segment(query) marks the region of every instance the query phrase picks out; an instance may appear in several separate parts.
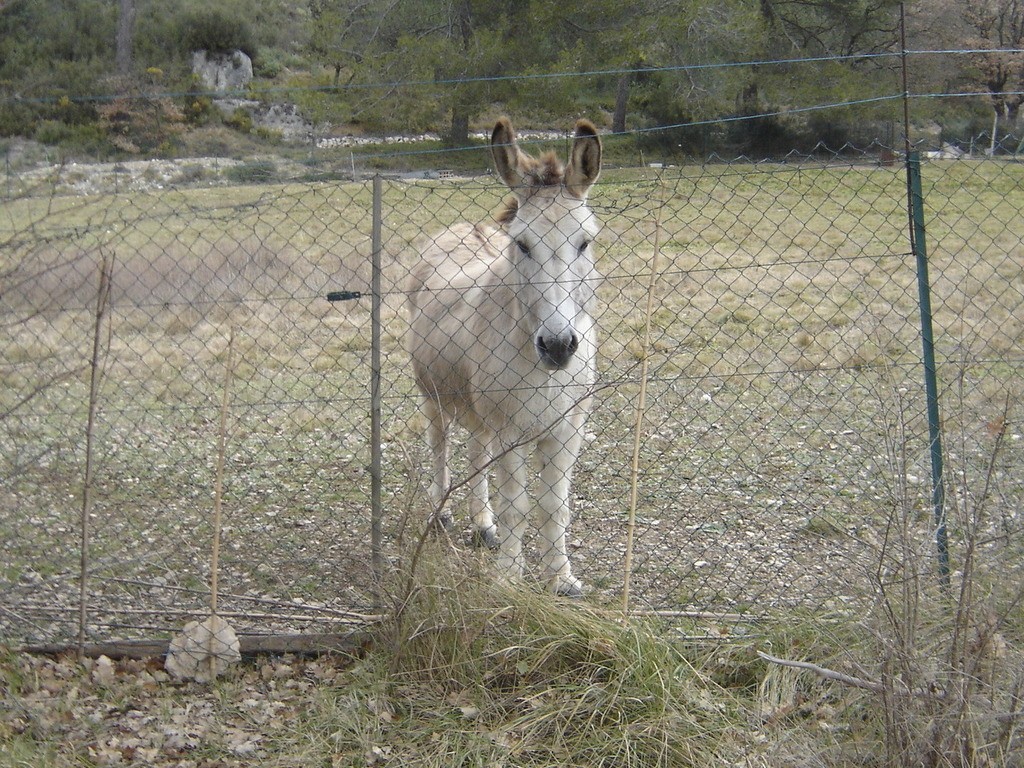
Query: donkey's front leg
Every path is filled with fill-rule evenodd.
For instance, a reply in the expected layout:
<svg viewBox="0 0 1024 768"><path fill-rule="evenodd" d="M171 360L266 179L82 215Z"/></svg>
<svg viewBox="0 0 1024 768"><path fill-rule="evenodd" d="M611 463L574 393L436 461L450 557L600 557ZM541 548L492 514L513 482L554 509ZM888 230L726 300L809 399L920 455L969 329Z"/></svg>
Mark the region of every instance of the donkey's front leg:
<svg viewBox="0 0 1024 768"><path fill-rule="evenodd" d="M527 452L521 444L505 450L498 458L496 469L496 487L498 506L499 553L497 557L498 565L510 577L521 577L524 569L523 543L530 503L527 490Z"/></svg>
<svg viewBox="0 0 1024 768"><path fill-rule="evenodd" d="M493 513L489 498L488 475L492 459L491 448L493 436L481 430L470 435L469 450L472 474L470 478L470 507L473 523L473 538L475 544L492 549L498 548L499 542Z"/></svg>
<svg viewBox="0 0 1024 768"><path fill-rule="evenodd" d="M578 430L572 429L568 435L557 436L549 435L541 439L538 444L538 457L541 463L539 496L540 532L540 545L542 552L542 568L552 591L556 594L579 598L583 593L582 583L573 576L567 550L566 540L571 510L570 493L573 468L580 448L581 441Z"/></svg>

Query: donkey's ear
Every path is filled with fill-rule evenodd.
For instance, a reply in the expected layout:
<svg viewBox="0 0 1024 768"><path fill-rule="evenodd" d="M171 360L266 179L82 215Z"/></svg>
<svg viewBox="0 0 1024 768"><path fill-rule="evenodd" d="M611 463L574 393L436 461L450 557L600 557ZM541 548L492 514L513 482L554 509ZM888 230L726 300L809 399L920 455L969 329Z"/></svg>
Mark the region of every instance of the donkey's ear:
<svg viewBox="0 0 1024 768"><path fill-rule="evenodd" d="M498 120L493 130L491 138L491 150L497 172L508 186L515 191L524 185L526 172L528 168L529 157L523 154L517 145L515 135L511 124L507 117L503 117Z"/></svg>
<svg viewBox="0 0 1024 768"><path fill-rule="evenodd" d="M598 178L600 171L602 152L601 142L595 127L589 120L579 120L576 125L575 137L570 154L569 163L566 173L566 187L570 193L581 199L585 199L590 187Z"/></svg>

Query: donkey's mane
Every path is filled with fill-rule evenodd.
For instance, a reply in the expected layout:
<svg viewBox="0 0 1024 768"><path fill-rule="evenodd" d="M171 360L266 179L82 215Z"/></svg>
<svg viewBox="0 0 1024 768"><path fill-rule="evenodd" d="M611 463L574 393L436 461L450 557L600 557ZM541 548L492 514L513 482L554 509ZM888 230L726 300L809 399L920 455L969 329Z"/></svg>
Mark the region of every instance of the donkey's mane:
<svg viewBox="0 0 1024 768"><path fill-rule="evenodd" d="M564 183L565 168L557 156L552 150L542 155L539 159L529 158L528 166L525 170L523 182L526 194L537 188L558 186ZM518 211L519 204L517 198L511 197L505 203L503 207L496 216L496 220L499 225L505 225L514 219Z"/></svg>
<svg viewBox="0 0 1024 768"><path fill-rule="evenodd" d="M527 172L526 179L530 187L547 186L556 186L562 184L564 180L564 168L557 156L552 150L543 155Z"/></svg>

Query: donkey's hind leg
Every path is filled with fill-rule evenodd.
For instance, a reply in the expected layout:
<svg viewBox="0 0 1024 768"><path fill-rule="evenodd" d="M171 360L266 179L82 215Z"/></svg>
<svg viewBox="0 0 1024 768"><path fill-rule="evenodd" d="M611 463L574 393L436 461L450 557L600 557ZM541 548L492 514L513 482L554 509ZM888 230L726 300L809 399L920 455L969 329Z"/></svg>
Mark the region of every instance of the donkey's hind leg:
<svg viewBox="0 0 1024 768"><path fill-rule="evenodd" d="M432 473L428 490L428 495L431 505L431 520L433 524L448 530L453 527L453 520L449 505L450 486L448 462L449 458L448 439L448 425L443 411L437 401L428 396L423 399L423 408L427 421L426 438L432 461Z"/></svg>
<svg viewBox="0 0 1024 768"><path fill-rule="evenodd" d="M471 465L470 490L470 507L473 523L473 540L476 545L494 549L498 546L497 528L489 498L488 474L492 460L492 434L483 430L473 430L469 440L469 452Z"/></svg>

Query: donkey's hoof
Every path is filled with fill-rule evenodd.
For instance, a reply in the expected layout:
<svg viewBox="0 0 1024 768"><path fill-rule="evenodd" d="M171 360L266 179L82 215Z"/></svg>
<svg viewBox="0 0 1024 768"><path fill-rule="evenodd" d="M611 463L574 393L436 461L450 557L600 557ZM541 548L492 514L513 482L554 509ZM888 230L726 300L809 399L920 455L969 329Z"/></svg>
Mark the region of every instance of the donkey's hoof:
<svg viewBox="0 0 1024 768"><path fill-rule="evenodd" d="M553 583L553 591L556 595L569 598L578 599L583 597L584 591L582 583L577 579L571 576L558 576Z"/></svg>
<svg viewBox="0 0 1024 768"><path fill-rule="evenodd" d="M484 529L476 528L473 529L471 536L473 546L493 550L498 549L499 543L496 526L492 525Z"/></svg>
<svg viewBox="0 0 1024 768"><path fill-rule="evenodd" d="M434 532L439 534L441 533L450 534L454 527L454 518L450 515L443 514L433 516L430 522L430 526Z"/></svg>

